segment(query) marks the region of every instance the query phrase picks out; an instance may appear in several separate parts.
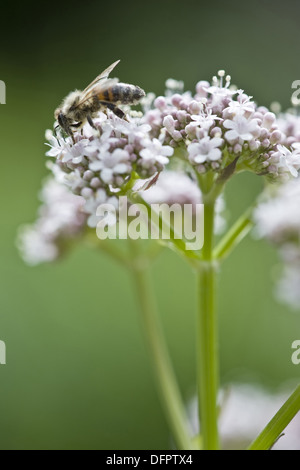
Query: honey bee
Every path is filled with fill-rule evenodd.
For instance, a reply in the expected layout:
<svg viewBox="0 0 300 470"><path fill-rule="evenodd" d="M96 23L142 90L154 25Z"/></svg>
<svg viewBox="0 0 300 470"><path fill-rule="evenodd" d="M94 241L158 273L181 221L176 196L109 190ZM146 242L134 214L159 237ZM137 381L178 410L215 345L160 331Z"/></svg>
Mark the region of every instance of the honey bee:
<svg viewBox="0 0 300 470"><path fill-rule="evenodd" d="M64 130L66 134L70 136L75 144L73 132L80 129L87 121L94 129L95 127L93 120L101 109L110 109L114 114L123 119L126 119L126 114L117 106L121 104L133 105L137 103L141 98L145 96L145 92L140 87L124 83L119 83L117 79L108 79L108 76L120 61L118 60L108 67L87 86L84 91L76 90L67 95L60 106L55 111L54 116L60 127Z"/></svg>

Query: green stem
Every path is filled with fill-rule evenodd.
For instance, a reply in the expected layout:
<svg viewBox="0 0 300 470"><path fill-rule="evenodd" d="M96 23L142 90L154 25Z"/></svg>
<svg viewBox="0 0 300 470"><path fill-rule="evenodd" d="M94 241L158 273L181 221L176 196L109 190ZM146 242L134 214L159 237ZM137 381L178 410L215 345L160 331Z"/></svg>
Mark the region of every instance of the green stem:
<svg viewBox="0 0 300 470"><path fill-rule="evenodd" d="M186 250L186 240L177 237L172 225L169 225L169 230L170 240L169 240L176 249L180 253L194 266L200 258L199 252L191 250ZM148 218L152 223L152 209L151 205L146 202L140 195L138 192L128 192L127 196L133 204L142 204L145 208L147 212ZM161 232L163 225L166 229L166 223L162 217L159 213L159 228Z"/></svg>
<svg viewBox="0 0 300 470"><path fill-rule="evenodd" d="M204 233L203 261L200 265L198 276L199 298L198 337L198 379L199 383L198 387L199 397L199 415L201 426L201 433L204 450L219 450L218 422L218 411L217 406L219 378L218 342L217 319L215 296L216 288L216 265L212 256L215 207L215 200L204 202L204 216L205 220Z"/></svg>
<svg viewBox="0 0 300 470"><path fill-rule="evenodd" d="M215 259L221 260L228 256L233 250L247 235L253 226L252 215L253 209L253 205L245 211L245 212L228 231L219 243L215 249L213 254Z"/></svg>
<svg viewBox="0 0 300 470"><path fill-rule="evenodd" d="M87 243L94 247L98 248L113 259L119 264L124 267L130 268L131 266L130 261L126 255L121 251L117 245L116 240L100 240L97 238L92 230L88 230L85 239Z"/></svg>
<svg viewBox="0 0 300 470"><path fill-rule="evenodd" d="M178 385L175 376L160 323L154 298L151 287L151 281L147 267L143 264L142 260L137 260L132 271L140 306L142 320L146 337L150 351L150 355L163 407L166 413L167 419L178 449L183 450L191 450L192 448L190 437L187 428L188 421Z"/></svg>
<svg viewBox="0 0 300 470"><path fill-rule="evenodd" d="M261 433L257 438L250 446L247 450L269 450L280 436L284 430L290 422L300 410L300 384L278 412L272 419Z"/></svg>

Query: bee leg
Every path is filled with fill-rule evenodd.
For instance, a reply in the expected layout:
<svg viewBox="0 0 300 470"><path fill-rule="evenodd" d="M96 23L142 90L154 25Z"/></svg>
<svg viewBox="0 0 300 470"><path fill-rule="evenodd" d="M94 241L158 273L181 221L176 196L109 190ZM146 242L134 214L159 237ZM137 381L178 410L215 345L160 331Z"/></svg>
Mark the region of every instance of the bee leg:
<svg viewBox="0 0 300 470"><path fill-rule="evenodd" d="M54 131L53 132L55 139L56 139L59 146L60 148L61 146L58 136L56 129L60 128L59 127L59 125L58 125L54 127Z"/></svg>
<svg viewBox="0 0 300 470"><path fill-rule="evenodd" d="M74 135L71 129L69 129L68 134L71 138L74 145L76 143L75 140Z"/></svg>
<svg viewBox="0 0 300 470"><path fill-rule="evenodd" d="M112 110L116 116L117 116L122 119L127 120L126 115L121 109L116 106L114 106L114 108Z"/></svg>
<svg viewBox="0 0 300 470"><path fill-rule="evenodd" d="M94 123L90 115L87 115L87 120L89 124L93 129L97 130L97 128Z"/></svg>
<svg viewBox="0 0 300 470"><path fill-rule="evenodd" d="M125 113L119 108L114 104L109 102L104 101L100 101L100 105L101 104L112 111L115 115L122 119L127 120Z"/></svg>

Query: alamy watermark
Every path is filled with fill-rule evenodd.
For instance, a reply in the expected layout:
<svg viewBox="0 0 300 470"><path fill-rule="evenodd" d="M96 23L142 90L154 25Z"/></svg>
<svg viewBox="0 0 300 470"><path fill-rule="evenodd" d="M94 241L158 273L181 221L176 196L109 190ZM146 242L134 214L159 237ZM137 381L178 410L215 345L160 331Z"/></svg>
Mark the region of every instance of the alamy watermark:
<svg viewBox="0 0 300 470"><path fill-rule="evenodd" d="M6 363L6 346L5 342L0 340L0 365L5 365Z"/></svg>
<svg viewBox="0 0 300 470"><path fill-rule="evenodd" d="M96 216L100 219L97 225L97 235L100 240L111 239L130 239L135 240L139 239L168 240L183 240L185 243L186 250L199 250L203 247L204 241L204 204L187 204L181 205L177 203L170 205L165 203L161 204L152 204L146 207L143 203L129 204L126 196L119 197L118 207L108 203L99 205L97 209Z"/></svg>
<svg viewBox="0 0 300 470"><path fill-rule="evenodd" d="M295 365L299 365L300 363L300 340L295 340L292 344L292 349L295 350L292 355L291 359L293 364Z"/></svg>
<svg viewBox="0 0 300 470"><path fill-rule="evenodd" d="M293 105L298 106L300 105L300 80L295 80L292 84L291 88L296 90L293 92L291 100Z"/></svg>
<svg viewBox="0 0 300 470"><path fill-rule="evenodd" d="M6 86L4 81L0 80L0 104L6 104Z"/></svg>

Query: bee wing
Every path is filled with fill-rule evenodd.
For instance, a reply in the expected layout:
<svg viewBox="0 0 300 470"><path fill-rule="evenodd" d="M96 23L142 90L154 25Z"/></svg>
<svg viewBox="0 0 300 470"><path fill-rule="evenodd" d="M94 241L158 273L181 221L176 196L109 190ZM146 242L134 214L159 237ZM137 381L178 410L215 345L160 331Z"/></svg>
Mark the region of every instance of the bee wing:
<svg viewBox="0 0 300 470"><path fill-rule="evenodd" d="M81 100L77 103L76 108L79 107L87 101L93 96L102 93L113 86L117 83L118 83L118 79L109 79L99 83L96 82L91 88L87 88L83 93Z"/></svg>
<svg viewBox="0 0 300 470"><path fill-rule="evenodd" d="M84 94L94 87L99 81L107 79L109 75L116 66L120 61L120 59L112 64L99 75L87 86L83 92L83 94Z"/></svg>

